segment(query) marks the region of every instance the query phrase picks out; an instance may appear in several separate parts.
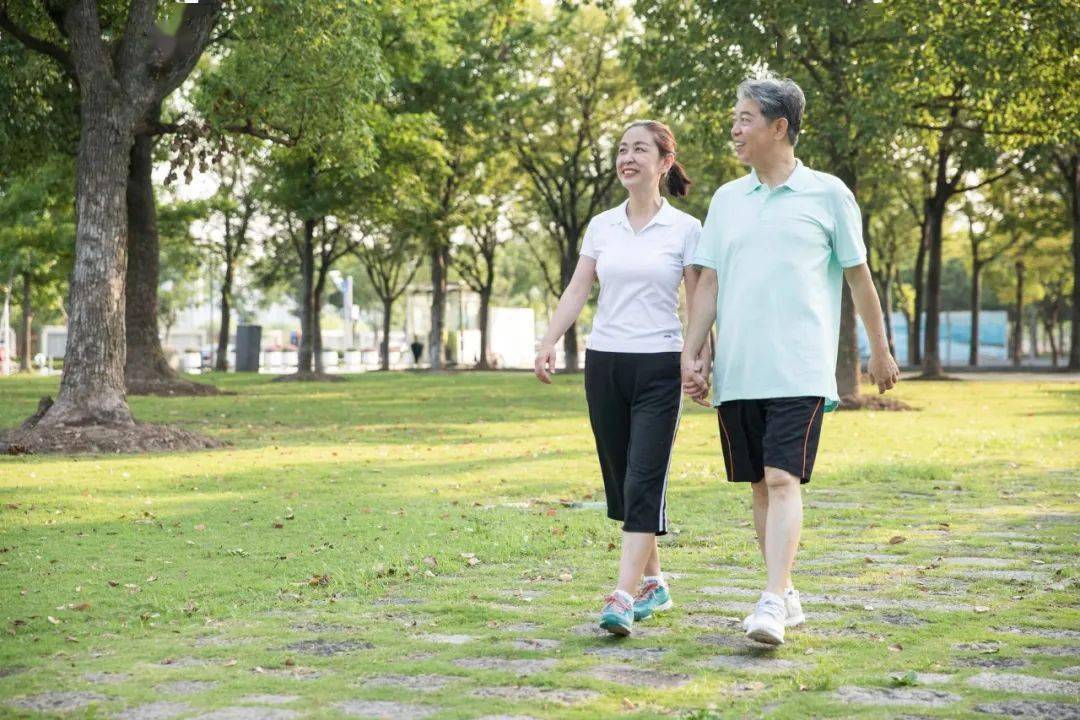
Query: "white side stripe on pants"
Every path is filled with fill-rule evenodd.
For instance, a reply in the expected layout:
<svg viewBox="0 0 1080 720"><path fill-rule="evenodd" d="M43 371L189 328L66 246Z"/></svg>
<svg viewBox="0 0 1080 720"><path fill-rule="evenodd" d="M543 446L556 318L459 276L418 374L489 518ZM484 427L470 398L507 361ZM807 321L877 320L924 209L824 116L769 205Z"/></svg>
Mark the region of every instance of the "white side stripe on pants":
<svg viewBox="0 0 1080 720"><path fill-rule="evenodd" d="M680 385L677 415L671 443L669 450L669 455L665 472L660 506L659 521L659 525L660 531L666 532L666 491L675 441L681 419L682 397L682 389Z"/></svg>

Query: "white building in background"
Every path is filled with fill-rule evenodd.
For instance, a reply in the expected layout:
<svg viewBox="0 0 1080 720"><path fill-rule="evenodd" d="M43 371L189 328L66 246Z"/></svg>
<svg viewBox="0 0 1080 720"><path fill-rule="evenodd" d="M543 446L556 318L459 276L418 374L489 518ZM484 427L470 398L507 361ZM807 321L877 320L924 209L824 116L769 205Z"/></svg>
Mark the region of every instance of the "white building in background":
<svg viewBox="0 0 1080 720"><path fill-rule="evenodd" d="M363 313L353 304L349 319L333 306L324 306L322 315L323 363L329 372L359 372L378 368L382 318L379 312ZM219 312L215 304L203 302L180 313L175 324L161 335L163 346L175 369L195 373L213 367L217 349ZM532 368L535 351L536 321L532 308L491 307L489 317L489 360L495 368ZM431 324L431 286L418 285L403 294L404 322L395 322L390 331L390 359L393 370L428 366L427 346ZM300 327L295 305L275 303L244 317L244 323L261 326L260 372L283 373L296 369ZM472 368L480 358L479 295L462 283L449 286L446 301L444 350L450 367ZM41 331L40 341L42 370L47 373L52 360L62 358L65 352L67 333L65 326L46 326ZM235 367L236 312L233 317L229 348L229 368ZM415 362L411 345L416 339L423 345L419 365Z"/></svg>

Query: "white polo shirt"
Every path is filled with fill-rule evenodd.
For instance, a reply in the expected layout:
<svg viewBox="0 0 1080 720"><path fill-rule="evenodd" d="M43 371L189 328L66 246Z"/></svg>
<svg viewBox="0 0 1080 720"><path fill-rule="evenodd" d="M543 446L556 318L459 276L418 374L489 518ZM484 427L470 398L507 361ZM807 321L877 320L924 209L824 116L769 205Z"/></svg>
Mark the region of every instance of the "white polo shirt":
<svg viewBox="0 0 1080 720"><path fill-rule="evenodd" d="M595 259L600 291L597 310L587 342L587 348L595 351L640 353L681 352L683 345L682 324L678 315L679 287L684 268L691 264L701 232L701 224L696 218L671 206L664 198L662 206L650 222L635 234L627 215L628 200L616 207L599 214L592 219L585 234L580 253Z"/></svg>

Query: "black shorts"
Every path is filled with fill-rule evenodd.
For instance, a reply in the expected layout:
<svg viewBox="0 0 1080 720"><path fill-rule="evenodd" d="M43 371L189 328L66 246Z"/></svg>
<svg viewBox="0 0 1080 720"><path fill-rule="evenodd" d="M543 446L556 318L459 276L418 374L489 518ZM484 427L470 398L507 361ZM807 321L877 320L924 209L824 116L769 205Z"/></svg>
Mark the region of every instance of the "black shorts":
<svg viewBox="0 0 1080 720"><path fill-rule="evenodd" d="M604 482L608 517L623 522L623 531L666 534L666 489L672 449L680 418L681 398L680 354L675 352L653 353L624 353L587 350L585 365L585 388L591 422Z"/></svg>
<svg viewBox="0 0 1080 720"><path fill-rule="evenodd" d="M812 473L820 436L825 400L820 397L786 397L781 398L736 400L722 402L717 409L720 435L727 477L731 482L756 482L764 478L765 466L783 470L799 478L802 484L808 483Z"/></svg>

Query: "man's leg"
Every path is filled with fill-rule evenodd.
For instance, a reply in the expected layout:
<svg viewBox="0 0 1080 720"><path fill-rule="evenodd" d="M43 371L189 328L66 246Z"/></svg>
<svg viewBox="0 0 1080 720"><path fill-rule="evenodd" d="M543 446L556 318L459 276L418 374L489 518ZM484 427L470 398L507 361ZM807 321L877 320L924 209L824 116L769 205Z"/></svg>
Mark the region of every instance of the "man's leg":
<svg viewBox="0 0 1080 720"><path fill-rule="evenodd" d="M769 497L767 484L764 479L758 482L751 483L753 516L754 526L758 545L763 558L767 560L765 548L767 514L769 507Z"/></svg>
<svg viewBox="0 0 1080 720"><path fill-rule="evenodd" d="M764 482L768 492L765 537L765 557L768 575L766 591L781 596L791 584L791 572L800 538L803 515L800 481L797 477L783 470L766 466Z"/></svg>

